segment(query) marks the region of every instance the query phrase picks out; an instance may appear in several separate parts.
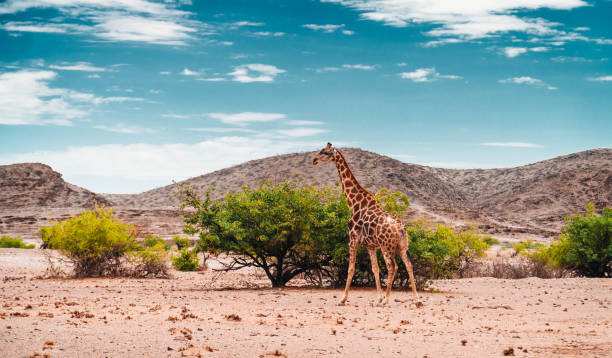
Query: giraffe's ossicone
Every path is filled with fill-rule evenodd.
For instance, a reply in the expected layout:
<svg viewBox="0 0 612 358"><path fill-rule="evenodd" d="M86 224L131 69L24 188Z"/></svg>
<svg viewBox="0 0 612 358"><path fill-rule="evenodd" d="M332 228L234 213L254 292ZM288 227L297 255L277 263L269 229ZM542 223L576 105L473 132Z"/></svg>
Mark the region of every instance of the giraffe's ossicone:
<svg viewBox="0 0 612 358"><path fill-rule="evenodd" d="M343 189L345 195L352 214L348 222L349 238L349 252L350 256L347 280L344 295L339 304L344 304L347 300L352 278L354 274L357 249L360 244L368 249L374 276L375 276L379 303L387 304L391 288L397 269L395 253L398 252L409 274L413 295L419 301L413 274L412 266L407 254L409 240L403 224L400 219L382 209L378 204L374 196L360 185L349 167L343 154L329 143L313 158L313 165L333 160L338 171ZM382 251L388 270L388 278L386 292L383 297L380 281L378 264L376 254L378 247Z"/></svg>

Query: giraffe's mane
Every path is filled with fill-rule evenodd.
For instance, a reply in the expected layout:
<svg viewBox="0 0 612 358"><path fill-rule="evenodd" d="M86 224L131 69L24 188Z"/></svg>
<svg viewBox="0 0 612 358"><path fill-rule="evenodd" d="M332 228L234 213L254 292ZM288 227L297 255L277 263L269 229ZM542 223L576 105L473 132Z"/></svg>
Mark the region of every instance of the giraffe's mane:
<svg viewBox="0 0 612 358"><path fill-rule="evenodd" d="M352 171L352 170L349 165L347 160L343 153L337 149L336 150L337 154L341 157L345 164L350 174L354 179L354 184L356 184L356 188L364 193L368 196L374 199L374 204L378 206L375 196L366 189L361 186L361 185ZM342 179L341 177L341 181L342 183ZM344 188L344 184L342 184L343 186Z"/></svg>

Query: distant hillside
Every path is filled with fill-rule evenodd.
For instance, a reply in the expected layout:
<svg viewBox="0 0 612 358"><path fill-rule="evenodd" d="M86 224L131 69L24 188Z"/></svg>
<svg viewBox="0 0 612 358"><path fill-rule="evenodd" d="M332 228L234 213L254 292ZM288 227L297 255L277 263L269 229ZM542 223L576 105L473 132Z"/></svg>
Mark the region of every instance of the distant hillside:
<svg viewBox="0 0 612 358"><path fill-rule="evenodd" d="M41 207L58 208L71 207L88 208L94 206L94 200L101 204L110 205L109 201L104 197L77 186L64 181L61 174L54 171L48 165L37 163L22 163L18 164L0 166L0 208L17 208L37 206Z"/></svg>
<svg viewBox="0 0 612 358"><path fill-rule="evenodd" d="M564 217L582 211L587 203L594 202L598 208L612 205L612 149L597 149L584 151L514 168L457 170L437 168L404 163L388 157L354 148L342 148L343 152L360 183L374 193L383 187L404 192L410 197L411 206L407 219L425 216L435 221L461 225L467 222L477 223L482 230L502 238L551 238L558 234ZM44 164L16 164L0 167L0 181L2 188L0 195L0 233L17 232L34 236L38 227L51 219L59 219L77 211L77 207L90 207L94 199L116 207L119 218L137 225L144 231L167 236L181 233L182 222L177 210L176 185L170 185L138 194L96 194L63 181L60 175ZM216 189L214 196L219 198L229 191L238 191L243 185L254 187L265 180L278 181L292 179L308 185L334 185L339 179L333 163L311 164L315 151L276 156L252 161L183 181L201 194L213 185ZM66 207L71 210L50 209Z"/></svg>
<svg viewBox="0 0 612 358"><path fill-rule="evenodd" d="M457 170L437 168L404 163L388 157L354 148L342 148L343 152L356 176L363 186L374 192L384 187L405 192L413 203L410 217L425 216L441 221L460 223L469 221L477 223L492 233L507 235L523 233L546 237L557 234L565 216L582 211L587 203L594 202L598 208L612 205L612 149L599 149L584 151L514 168ZM308 152L276 156L252 161L186 180L182 182L202 193L210 186L216 187L215 196L219 197L229 191L237 191L244 185L252 187L267 179L279 180L294 179L309 185L334 185L338 180L338 174L333 164L311 165L315 152ZM176 189L175 184L134 195L107 195L108 199L123 207L146 208L174 208L178 203L173 193Z"/></svg>

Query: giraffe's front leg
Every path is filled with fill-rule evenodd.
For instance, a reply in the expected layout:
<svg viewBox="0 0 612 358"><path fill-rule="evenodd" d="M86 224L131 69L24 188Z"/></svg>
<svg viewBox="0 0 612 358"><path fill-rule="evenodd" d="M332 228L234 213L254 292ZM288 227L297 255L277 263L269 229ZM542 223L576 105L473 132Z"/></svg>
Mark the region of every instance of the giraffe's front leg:
<svg viewBox="0 0 612 358"><path fill-rule="evenodd" d="M376 248L368 248L368 252L370 257L372 271L375 278L377 291L377 302L379 303L383 300L384 296L383 296L380 282L379 269L376 252Z"/></svg>
<svg viewBox="0 0 612 358"><path fill-rule="evenodd" d="M356 259L357 249L358 243L356 235L350 234L349 251L350 255L349 262L348 273L347 278L344 295L338 305L344 305L348 297L348 294L350 287L353 275L354 275Z"/></svg>

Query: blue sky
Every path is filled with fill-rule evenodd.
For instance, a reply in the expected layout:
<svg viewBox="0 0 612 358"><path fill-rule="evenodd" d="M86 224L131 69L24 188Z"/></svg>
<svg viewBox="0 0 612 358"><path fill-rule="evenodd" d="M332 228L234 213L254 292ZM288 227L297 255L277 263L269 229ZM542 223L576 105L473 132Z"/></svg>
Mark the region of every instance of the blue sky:
<svg viewBox="0 0 612 358"><path fill-rule="evenodd" d="M0 164L39 161L50 165L71 182L97 192L135 193L250 160L278 154L318 149L330 140L334 145L359 147L407 162L453 168L482 168L515 166L581 150L612 146L612 1L560 0L478 0L474 1L414 0L168 1L128 0L8 0L0 4Z"/></svg>

